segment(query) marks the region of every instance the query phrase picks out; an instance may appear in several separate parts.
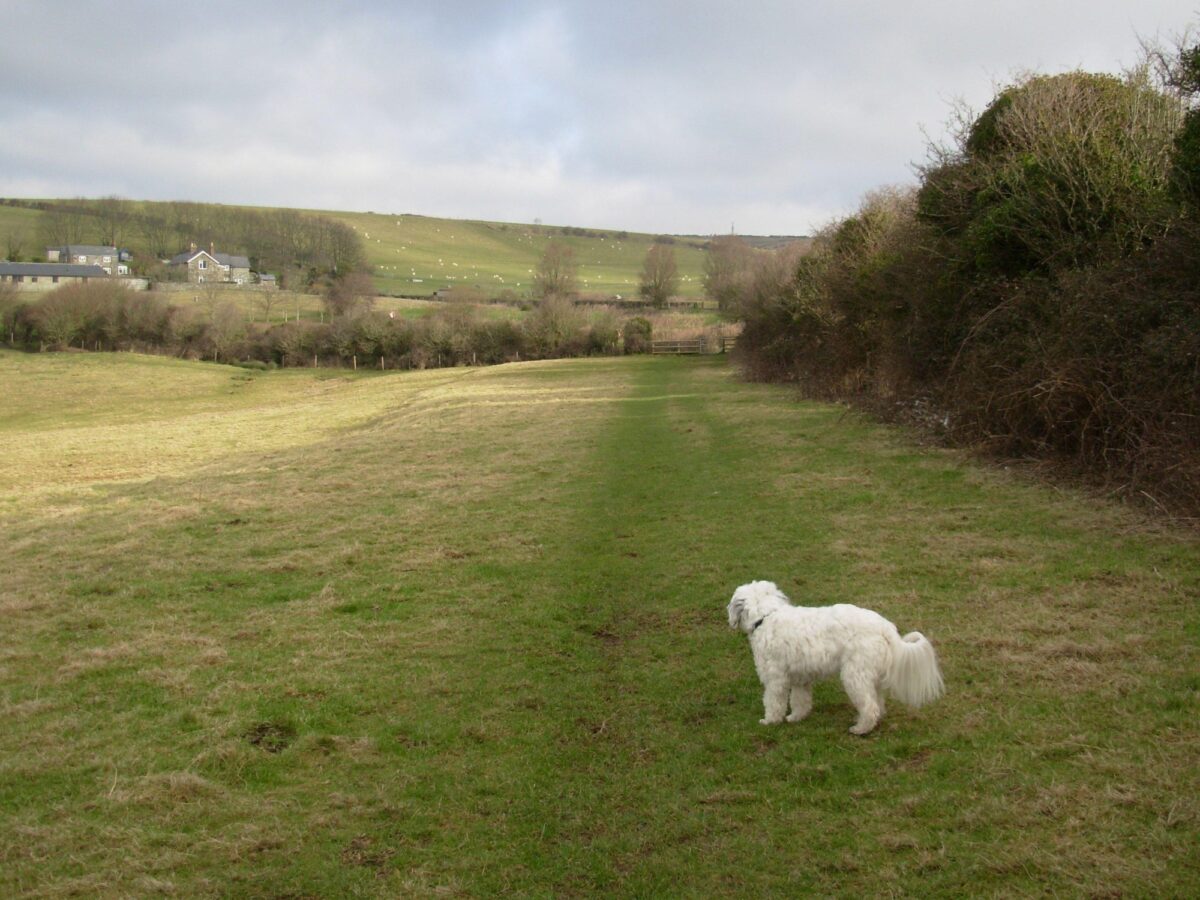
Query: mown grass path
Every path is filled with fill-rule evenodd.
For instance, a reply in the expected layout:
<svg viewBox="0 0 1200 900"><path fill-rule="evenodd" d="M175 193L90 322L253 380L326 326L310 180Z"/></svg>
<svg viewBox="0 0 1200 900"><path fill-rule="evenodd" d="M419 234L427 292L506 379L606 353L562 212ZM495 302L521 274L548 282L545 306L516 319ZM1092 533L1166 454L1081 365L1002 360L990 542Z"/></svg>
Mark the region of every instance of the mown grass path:
<svg viewBox="0 0 1200 900"><path fill-rule="evenodd" d="M303 374L264 373L230 393L239 451L192 434L203 469L170 458L150 481L81 485L0 506L0 714L0 893L31 896L177 893L226 896L565 895L691 896L784 894L1191 893L1198 882L1197 664L1200 551L1193 536L1149 527L1120 510L1017 480L773 388L740 383L721 360L633 359L562 362L322 383L306 420ZM836 686L819 687L813 716L799 726L760 728L760 692L745 639L727 630L723 609L734 586L754 578L773 578L799 603L859 602L931 637L940 649L950 694L919 713L895 705L870 739L847 734L854 714ZM182 419L226 394L217 369L147 363L150 378L217 378L177 412ZM54 444L43 417L23 414L0 424L7 445ZM273 410L286 395L294 442L253 432L256 398ZM132 441L185 428L152 398L153 422L121 409ZM110 442L83 443L72 433L77 462L111 478Z"/></svg>

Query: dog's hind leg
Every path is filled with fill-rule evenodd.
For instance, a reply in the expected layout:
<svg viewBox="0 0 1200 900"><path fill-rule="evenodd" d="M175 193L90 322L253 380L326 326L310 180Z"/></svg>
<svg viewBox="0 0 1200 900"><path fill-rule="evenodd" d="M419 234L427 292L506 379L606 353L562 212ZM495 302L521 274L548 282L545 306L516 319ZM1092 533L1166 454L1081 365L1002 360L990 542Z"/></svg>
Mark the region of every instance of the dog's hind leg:
<svg viewBox="0 0 1200 900"><path fill-rule="evenodd" d="M787 710L788 694L788 684L786 680L781 679L768 682L765 686L764 693L764 717L759 723L764 725L781 723Z"/></svg>
<svg viewBox="0 0 1200 900"><path fill-rule="evenodd" d="M877 689L875 673L869 670L855 667L851 665L842 669L841 678L846 693L858 712L858 718L855 724L849 729L852 734L865 735L874 729L882 715L882 706Z"/></svg>
<svg viewBox="0 0 1200 900"><path fill-rule="evenodd" d="M802 720L811 712L812 706L811 683L795 684L791 689L790 698L791 713L786 717L788 722L798 722Z"/></svg>

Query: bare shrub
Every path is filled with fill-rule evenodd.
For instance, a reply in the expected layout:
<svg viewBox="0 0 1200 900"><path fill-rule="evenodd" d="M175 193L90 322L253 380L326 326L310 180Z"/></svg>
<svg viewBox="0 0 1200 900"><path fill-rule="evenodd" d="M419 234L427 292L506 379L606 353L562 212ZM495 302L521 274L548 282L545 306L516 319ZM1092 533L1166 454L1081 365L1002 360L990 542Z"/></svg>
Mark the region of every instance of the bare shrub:
<svg viewBox="0 0 1200 900"><path fill-rule="evenodd" d="M352 272L340 277L331 278L325 286L323 301L331 318L355 316L370 310L374 302L374 284L370 275L363 272Z"/></svg>
<svg viewBox="0 0 1200 900"><path fill-rule="evenodd" d="M673 247L665 243L656 242L651 245L645 257L639 283L639 295L657 308L664 308L670 298L678 289L678 270Z"/></svg>
<svg viewBox="0 0 1200 900"><path fill-rule="evenodd" d="M547 246L536 268L533 279L533 295L541 301L551 297L566 298L575 295L578 291L577 265L574 252L569 245L556 241L551 241Z"/></svg>
<svg viewBox="0 0 1200 900"><path fill-rule="evenodd" d="M579 341L586 324L585 316L574 303L563 295L553 294L545 297L531 313L525 323L525 331L529 340L531 352L537 356L546 357L561 355L570 355L571 345Z"/></svg>
<svg viewBox="0 0 1200 900"><path fill-rule="evenodd" d="M742 239L734 235L718 236L711 241L706 254L704 266L704 286L707 296L718 303L718 308L724 311L732 309L736 304L738 297L744 292L753 273L754 261L754 250Z"/></svg>
<svg viewBox="0 0 1200 900"><path fill-rule="evenodd" d="M622 331L624 354L638 354L651 352L653 329L650 320L644 317L632 317L625 322Z"/></svg>

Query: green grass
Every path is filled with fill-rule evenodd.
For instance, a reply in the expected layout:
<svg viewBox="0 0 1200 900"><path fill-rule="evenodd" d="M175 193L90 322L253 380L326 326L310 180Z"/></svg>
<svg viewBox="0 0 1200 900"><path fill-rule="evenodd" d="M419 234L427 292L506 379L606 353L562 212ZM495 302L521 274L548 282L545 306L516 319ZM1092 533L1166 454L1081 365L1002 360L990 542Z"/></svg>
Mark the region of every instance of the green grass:
<svg viewBox="0 0 1200 900"><path fill-rule="evenodd" d="M36 442L46 458L74 445L74 465L94 474L57 488L40 461L0 482L0 894L15 896L159 894L242 896L552 895L699 896L1094 894L1192 896L1200 883L1197 745L1200 549L1193 535L1150 526L1122 510L986 468L774 387L743 384L714 359L607 359L328 379L306 372L257 373L140 357L1 355L0 372L18 406L0 422L5 455ZM919 713L895 705L873 737L849 736L853 712L836 686L820 686L811 718L800 725L764 729L749 648L723 621L729 593L749 578L774 578L800 603L859 602L931 637L939 648L950 693ZM135 464L194 430L194 446L163 459L148 480ZM124 429L125 443L89 442L86 435L110 421Z"/></svg>
<svg viewBox="0 0 1200 900"><path fill-rule="evenodd" d="M23 260L45 260L45 247L41 245L39 234L40 211L0 204L0 258L6 258L10 249L10 238L18 249L17 255Z"/></svg>
<svg viewBox="0 0 1200 900"><path fill-rule="evenodd" d="M184 307L191 306L205 315L218 304L231 303L244 313L248 322L260 324L277 324L290 321L329 322L329 315L319 289L309 292L282 290L267 292L252 290L223 289L209 293L197 287L189 290L155 293L165 304ZM411 299L392 296L378 296L373 298L372 309L393 314L397 318L418 319L429 315L442 306L441 301L426 299ZM483 308L491 315L506 314L497 311L508 308L489 306Z"/></svg>
<svg viewBox="0 0 1200 900"><path fill-rule="evenodd" d="M423 216L333 212L324 214L350 225L363 239L381 293L425 296L443 288L476 287L493 294L509 289L520 295L531 293L534 270L551 240L562 242L574 250L581 293L636 298L641 267L653 240L651 235L592 230L596 237L570 236L557 227L432 218ZM680 275L679 296L694 297L702 296L704 253L681 238L674 248Z"/></svg>

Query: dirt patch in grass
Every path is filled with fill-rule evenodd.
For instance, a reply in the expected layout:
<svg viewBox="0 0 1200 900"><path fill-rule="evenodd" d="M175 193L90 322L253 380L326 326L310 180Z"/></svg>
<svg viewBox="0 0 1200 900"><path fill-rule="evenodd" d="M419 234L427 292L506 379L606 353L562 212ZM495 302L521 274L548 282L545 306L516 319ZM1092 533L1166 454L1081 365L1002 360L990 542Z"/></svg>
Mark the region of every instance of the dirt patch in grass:
<svg viewBox="0 0 1200 900"><path fill-rule="evenodd" d="M284 722L260 722L252 725L245 731L244 736L248 743L269 753L279 753L286 749L295 741L297 734L296 727L290 723Z"/></svg>

